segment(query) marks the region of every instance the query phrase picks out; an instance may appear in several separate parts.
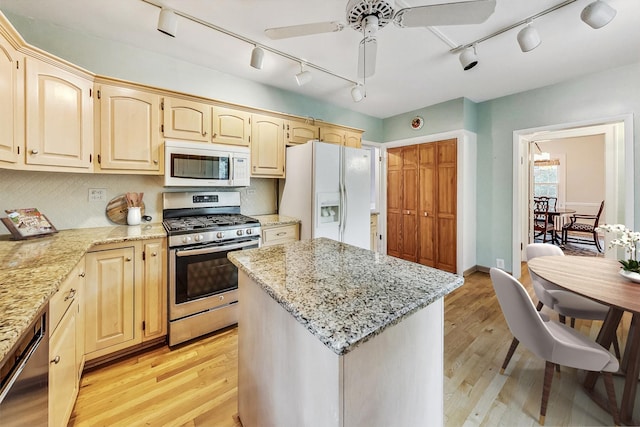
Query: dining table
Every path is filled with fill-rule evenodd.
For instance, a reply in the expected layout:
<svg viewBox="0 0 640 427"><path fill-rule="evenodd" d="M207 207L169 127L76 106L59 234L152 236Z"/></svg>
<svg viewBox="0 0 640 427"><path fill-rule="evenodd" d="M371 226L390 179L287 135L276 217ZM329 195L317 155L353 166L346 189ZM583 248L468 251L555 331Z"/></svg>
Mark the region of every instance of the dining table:
<svg viewBox="0 0 640 427"><path fill-rule="evenodd" d="M614 336L625 311L633 314L620 367L620 373L625 377L620 409L620 420L627 425L640 425L632 419L640 366L640 284L630 281L619 274L621 267L617 260L595 257L565 256L541 256L528 261L528 268L538 276L562 288L609 306L609 311L595 340L604 348L610 348ZM585 377L584 386L590 396L606 410L608 405L593 391L599 374L590 372Z"/></svg>
<svg viewBox="0 0 640 427"><path fill-rule="evenodd" d="M552 242L557 245L560 246L562 243L558 236L558 231L555 227L555 218L559 216L564 215L575 214L576 210L572 209L560 208L550 209L546 211L534 211L534 215L542 215L546 214L548 218L548 222L551 224L554 224L554 229L552 235Z"/></svg>

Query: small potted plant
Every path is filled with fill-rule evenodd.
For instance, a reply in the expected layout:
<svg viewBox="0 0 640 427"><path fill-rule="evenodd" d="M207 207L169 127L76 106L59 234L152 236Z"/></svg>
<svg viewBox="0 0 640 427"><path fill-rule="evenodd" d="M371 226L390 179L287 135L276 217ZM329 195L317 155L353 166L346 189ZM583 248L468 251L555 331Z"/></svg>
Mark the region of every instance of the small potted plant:
<svg viewBox="0 0 640 427"><path fill-rule="evenodd" d="M628 253L628 258L620 260L619 261L622 266L620 274L624 277L635 282L640 282L640 264L637 258L637 247L640 240L640 232L633 232L627 228L622 224L605 224L597 228L597 231L602 231L615 233L616 238L611 241L608 247L610 249L616 246L625 249L625 257Z"/></svg>

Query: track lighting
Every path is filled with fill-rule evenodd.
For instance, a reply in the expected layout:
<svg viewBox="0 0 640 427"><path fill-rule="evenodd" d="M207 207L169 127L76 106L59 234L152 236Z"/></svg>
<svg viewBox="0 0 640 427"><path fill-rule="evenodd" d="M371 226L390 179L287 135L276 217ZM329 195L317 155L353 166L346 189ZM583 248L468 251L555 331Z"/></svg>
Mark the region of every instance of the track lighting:
<svg viewBox="0 0 640 427"><path fill-rule="evenodd" d="M251 56L250 65L254 68L259 70L262 69L263 65L264 54L264 50L257 46L255 46L252 51Z"/></svg>
<svg viewBox="0 0 640 427"><path fill-rule="evenodd" d="M598 29L608 24L616 15L617 11L608 4L601 0L597 0L584 8L581 14L581 20L593 28Z"/></svg>
<svg viewBox="0 0 640 427"><path fill-rule="evenodd" d="M351 90L351 95L354 102L360 102L364 97L363 91L363 87L359 85L355 85Z"/></svg>
<svg viewBox="0 0 640 427"><path fill-rule="evenodd" d="M157 27L158 31L159 31L172 37L175 37L177 29L177 16L172 9L162 7L160 13Z"/></svg>
<svg viewBox="0 0 640 427"><path fill-rule="evenodd" d="M301 72L295 75L296 81L298 85L298 86L302 86L308 83L312 80L312 75L310 71L305 71L304 72L302 62L301 65Z"/></svg>
<svg viewBox="0 0 640 427"><path fill-rule="evenodd" d="M478 64L478 60L477 56L476 47L475 45L467 48L463 50L459 57L460 62L464 70L469 70L474 67Z"/></svg>
<svg viewBox="0 0 640 427"><path fill-rule="evenodd" d="M540 37L536 29L529 23L527 26L520 30L517 36L517 40L519 45L522 52L528 52L534 49L540 45L541 41Z"/></svg>

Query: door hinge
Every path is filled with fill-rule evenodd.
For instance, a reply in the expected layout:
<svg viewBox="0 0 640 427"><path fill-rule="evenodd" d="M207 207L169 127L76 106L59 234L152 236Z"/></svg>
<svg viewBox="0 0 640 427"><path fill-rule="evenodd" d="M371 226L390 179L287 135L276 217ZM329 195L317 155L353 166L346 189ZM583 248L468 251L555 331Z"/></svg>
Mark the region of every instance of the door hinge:
<svg viewBox="0 0 640 427"><path fill-rule="evenodd" d="M163 123L160 127L162 128L160 129L162 133L163 131L164 133L164 126Z"/></svg>
<svg viewBox="0 0 640 427"><path fill-rule="evenodd" d="M17 154L20 155L20 146L17 146Z"/></svg>
<svg viewBox="0 0 640 427"><path fill-rule="evenodd" d="M91 99L92 95L92 88L90 88L89 91L89 96Z"/></svg>
<svg viewBox="0 0 640 427"><path fill-rule="evenodd" d="M101 92L99 89L97 92L97 99L101 99Z"/></svg>
<svg viewBox="0 0 640 427"><path fill-rule="evenodd" d="M99 153L97 157L98 163L99 164L101 164L101 156Z"/></svg>
<svg viewBox="0 0 640 427"><path fill-rule="evenodd" d="M521 241L520 249L523 250L523 244Z"/></svg>
<svg viewBox="0 0 640 427"><path fill-rule="evenodd" d="M164 101L161 101L160 106L161 110L164 111Z"/></svg>
<svg viewBox="0 0 640 427"><path fill-rule="evenodd" d="M16 64L16 69L19 69L19 62L17 59Z"/></svg>
<svg viewBox="0 0 640 427"><path fill-rule="evenodd" d="M92 154L90 154L89 157L89 163L92 163Z"/></svg>
<svg viewBox="0 0 640 427"><path fill-rule="evenodd" d="M143 321L142 324L142 330L145 331L146 329L146 321Z"/></svg>
<svg viewBox="0 0 640 427"><path fill-rule="evenodd" d="M142 253L142 260L145 261L146 259L146 253L144 250Z"/></svg>

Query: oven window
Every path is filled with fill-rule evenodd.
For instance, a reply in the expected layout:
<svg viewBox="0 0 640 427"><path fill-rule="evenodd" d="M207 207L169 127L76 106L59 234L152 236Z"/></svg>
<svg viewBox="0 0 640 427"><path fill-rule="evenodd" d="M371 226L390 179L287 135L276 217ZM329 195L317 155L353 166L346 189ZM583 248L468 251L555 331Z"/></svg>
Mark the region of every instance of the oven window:
<svg viewBox="0 0 640 427"><path fill-rule="evenodd" d="M176 258L176 303L182 303L223 292L237 288L237 278L238 274L237 269L227 258L227 251Z"/></svg>
<svg viewBox="0 0 640 427"><path fill-rule="evenodd" d="M229 157L205 156L177 154L171 154L171 176L181 178L229 180Z"/></svg>

